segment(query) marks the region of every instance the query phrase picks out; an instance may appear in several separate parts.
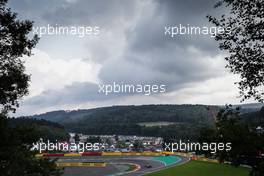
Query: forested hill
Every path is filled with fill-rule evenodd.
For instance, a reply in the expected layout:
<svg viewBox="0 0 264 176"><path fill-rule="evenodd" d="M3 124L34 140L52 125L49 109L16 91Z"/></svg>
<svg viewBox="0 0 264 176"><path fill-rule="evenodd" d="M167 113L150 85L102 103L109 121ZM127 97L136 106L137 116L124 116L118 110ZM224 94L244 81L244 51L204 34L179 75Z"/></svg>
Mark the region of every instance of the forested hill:
<svg viewBox="0 0 264 176"><path fill-rule="evenodd" d="M39 119L28 118L22 117L24 118L9 118L8 121L8 125L13 128L18 127L24 126L25 127L32 127L36 129L43 140L47 140L56 141L56 140L61 141L68 140L69 136L68 132L64 129L64 127L60 124L42 119L37 120Z"/></svg>
<svg viewBox="0 0 264 176"><path fill-rule="evenodd" d="M263 127L264 125L264 107L262 107L260 111L253 112L249 112L242 115L242 119L248 124L250 124L256 127L261 126Z"/></svg>
<svg viewBox="0 0 264 176"><path fill-rule="evenodd" d="M68 131L89 134L116 134L131 135L154 136L158 136L171 138L172 136L176 138L187 138L189 139L196 138L198 131L201 126L213 125L215 116L219 109L217 106L193 105L144 105L140 106L118 106L98 108L86 110L66 111L55 111L33 116L30 118L43 119L56 122L62 124Z"/></svg>
<svg viewBox="0 0 264 176"><path fill-rule="evenodd" d="M221 107L217 106L197 105L142 105L140 106L118 106L98 108L85 110L65 111L54 111L43 114L31 116L30 118L43 119L59 123L63 125L65 129L71 132L75 132L87 134L103 134L136 135L151 136L172 137L179 138L194 139L196 138L201 127L214 125L216 114ZM248 112L245 108L243 111Z"/></svg>
<svg viewBox="0 0 264 176"><path fill-rule="evenodd" d="M219 106L194 105L149 105L135 106L119 106L105 107L85 110L63 111L54 111L38 115L31 116L32 118L49 120L50 121L57 122L61 124L84 122L95 123L93 122L116 123L129 123L152 122L158 122L162 121L169 122L181 122L200 123L204 122L209 123L213 123L215 115L219 109Z"/></svg>

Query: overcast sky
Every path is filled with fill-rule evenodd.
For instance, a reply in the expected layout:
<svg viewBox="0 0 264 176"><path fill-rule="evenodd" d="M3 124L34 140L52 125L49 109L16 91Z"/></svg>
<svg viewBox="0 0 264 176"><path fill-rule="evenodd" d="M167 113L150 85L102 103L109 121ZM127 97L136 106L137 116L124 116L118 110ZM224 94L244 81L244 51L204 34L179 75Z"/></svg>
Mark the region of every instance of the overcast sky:
<svg viewBox="0 0 264 176"><path fill-rule="evenodd" d="M224 53L220 52L214 39L208 35L186 35L172 38L164 34L164 26L188 25L195 26L210 26L206 18L207 14L220 14L226 9L214 9L215 0L133 0L46 0L42 1L30 0L10 0L9 5L13 11L18 12L19 18L33 20L35 27L50 25L69 26L100 26L100 34L86 36L82 38L77 36L46 35L42 36L37 46L33 51L34 55L29 58L24 58L27 71L31 75L30 92L28 96L24 98L18 111L18 115L27 115L62 109L66 110L116 105L141 104L214 104L239 103L238 90L234 82L239 79L225 69ZM98 93L98 84L111 83L114 82L123 82L131 84L165 84L168 92L149 96L138 94L117 94L108 96Z"/></svg>

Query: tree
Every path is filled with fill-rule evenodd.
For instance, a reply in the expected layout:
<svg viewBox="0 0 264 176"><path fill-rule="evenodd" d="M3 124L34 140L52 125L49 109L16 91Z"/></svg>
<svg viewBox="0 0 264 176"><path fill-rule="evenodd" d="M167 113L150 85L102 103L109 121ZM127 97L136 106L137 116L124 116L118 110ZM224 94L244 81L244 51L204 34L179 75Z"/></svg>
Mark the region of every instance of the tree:
<svg viewBox="0 0 264 176"><path fill-rule="evenodd" d="M262 176L264 172L264 162L260 162L258 165L254 166L250 175L253 176Z"/></svg>
<svg viewBox="0 0 264 176"><path fill-rule="evenodd" d="M28 35L32 28L32 22L27 20L23 21L17 20L17 14L12 12L9 8L6 7L7 0L0 0L0 103L2 112L7 112L11 110L15 111L15 107L18 107L18 99L21 98L28 93L28 87L29 75L25 74L25 69L20 57L24 55L31 56L31 50L36 44L39 38L35 35L32 39L28 39L27 35Z"/></svg>
<svg viewBox="0 0 264 176"><path fill-rule="evenodd" d="M215 38L219 43L220 49L228 52L228 55L225 59L229 62L226 66L231 72L235 74L239 74L241 79L238 83L242 100L243 101L250 98L263 102L264 92L263 85L264 87L264 4L263 0L220 0L215 7L225 6L230 12L228 15L224 14L219 18L211 16L207 16L210 22L214 24L218 27L222 27L227 30L225 33L217 34Z"/></svg>
<svg viewBox="0 0 264 176"><path fill-rule="evenodd" d="M55 161L47 158L36 158L35 156L36 152L30 150L33 143L38 141L40 136L38 131L31 127L24 127L18 126L13 128L9 126L7 120L9 112L14 112L19 105L18 100L28 93L28 89L29 75L25 74L25 68L21 57L25 55L30 56L32 48L36 45L38 38L35 34L31 40L27 37L32 28L32 22L27 20L23 21L17 19L17 14L12 12L9 8L6 7L7 0L0 0L0 132L1 136L0 145L0 175L7 176L48 176L52 175L56 176L61 175L61 170L56 167Z"/></svg>
<svg viewBox="0 0 264 176"><path fill-rule="evenodd" d="M134 150L138 152L140 152L144 147L142 142L138 140L135 140L133 144Z"/></svg>
<svg viewBox="0 0 264 176"><path fill-rule="evenodd" d="M255 163L251 163L249 159L256 158L259 149L257 143L259 142L257 133L253 131L245 124L241 122L240 114L239 109L233 109L232 106L228 106L219 112L217 116L217 120L216 127L217 131L216 135L217 141L226 143L230 142L232 145L232 150L228 151L219 151L217 155L221 162L225 160L231 161L233 165L237 166L245 162L247 162L243 164L255 165Z"/></svg>
<svg viewBox="0 0 264 176"><path fill-rule="evenodd" d="M259 112L259 125L260 125L264 126L264 105Z"/></svg>
<svg viewBox="0 0 264 176"><path fill-rule="evenodd" d="M202 127L200 130L200 138L199 136L198 141L201 143L206 142L209 143L207 144L212 143L216 141L216 129L211 127ZM198 151L195 153L200 153L205 155L207 157L211 157L212 153L209 151Z"/></svg>
<svg viewBox="0 0 264 176"><path fill-rule="evenodd" d="M56 165L55 160L51 160L47 158L35 158L36 151L31 151L32 144L39 140L41 134L35 128L31 127L25 127L18 126L11 129L6 123L5 117L2 115L0 115L0 132L1 136L0 145L0 168L1 170L0 175L3 176L52 176L50 175L57 176L61 176L62 172Z"/></svg>
<svg viewBox="0 0 264 176"><path fill-rule="evenodd" d="M78 134L76 133L74 137L74 139L75 143L79 143L80 139Z"/></svg>
<svg viewBox="0 0 264 176"><path fill-rule="evenodd" d="M238 166L242 164L246 164L251 166L252 170L251 175L254 176L263 176L263 172L260 171L263 170L263 163L264 159L261 156L261 154L264 150L264 138L263 134L259 134L254 128L251 128L246 124L242 122L240 116L239 109L233 109L231 105L224 109L220 110L217 116L216 128L214 130L212 129L204 130L201 134L201 141L209 143L213 141L216 142L231 143L232 150L228 151L225 150L221 151L217 151L216 156L221 163L225 161L230 161L234 166ZM206 154L210 154L207 151Z"/></svg>

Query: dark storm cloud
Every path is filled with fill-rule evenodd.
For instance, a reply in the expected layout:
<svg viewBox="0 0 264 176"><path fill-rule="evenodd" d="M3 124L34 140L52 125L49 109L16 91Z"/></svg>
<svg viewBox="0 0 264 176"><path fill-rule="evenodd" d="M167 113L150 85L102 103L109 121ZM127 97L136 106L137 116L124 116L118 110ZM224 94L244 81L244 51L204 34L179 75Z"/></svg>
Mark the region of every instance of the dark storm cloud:
<svg viewBox="0 0 264 176"><path fill-rule="evenodd" d="M45 1L37 0L9 0L8 2L8 6L10 6L14 12L18 13L18 16L24 19L29 19L34 21L34 24L39 24L43 23L42 20L42 16L47 13L56 9L66 2L64 1L66 0L49 0Z"/></svg>
<svg viewBox="0 0 264 176"><path fill-rule="evenodd" d="M183 35L172 38L171 37L162 35L165 31L165 26L178 26L181 24L187 27L187 25L201 27L210 25L206 16L214 12L215 11L213 7L217 0L199 0L195 1L189 0L168 0L164 1L160 0L161 1L157 1L155 15L152 19L146 18L140 21L136 26L134 30L130 31L129 40L131 49L143 52L148 52L154 49L158 49L165 48L169 45L174 45L177 47L181 47L188 46L192 45L208 53L216 54L217 50L215 41L207 35Z"/></svg>
<svg viewBox="0 0 264 176"><path fill-rule="evenodd" d="M113 25L115 22L117 26L119 21L120 22L128 20L135 15L135 7L136 1L132 1L124 0L126 1L118 0L81 0L77 0L67 4L58 8L52 12L47 13L43 15L44 19L54 24L69 25L97 25L102 26Z"/></svg>
<svg viewBox="0 0 264 176"><path fill-rule="evenodd" d="M209 0L195 1L188 0L186 1L172 0L174 1L153 1L153 13L148 13L146 8L146 14L142 16L133 29L126 31L127 39L128 43L123 55L119 58L105 63L101 70L99 77L106 82L128 80L134 83L140 81L150 83L160 83L168 85L170 91L177 90L190 84L190 83L202 81L215 77L220 76L221 70L211 65L214 61L212 58L219 54L214 39L207 35L184 35L173 38L164 35L164 26L178 26L178 24L202 27L209 25L206 15L211 12L216 1Z"/></svg>
<svg viewBox="0 0 264 176"><path fill-rule="evenodd" d="M211 10L218 0L195 0L197 1L189 0L165 0L167 1L162 0L158 0L158 2L160 5L161 12L162 11L166 11L167 13L176 17L180 15L184 15L184 18L181 18L183 23L186 19L190 19L194 17L200 16L206 14Z"/></svg>
<svg viewBox="0 0 264 176"><path fill-rule="evenodd" d="M67 86L62 89L56 90L48 90L41 93L41 94L30 99L23 104L29 106L27 105L33 106L35 105L44 107L52 105L75 104L78 104L87 102L88 101L92 101L90 102L110 99L116 97L113 95L109 95L105 96L103 93L99 93L98 85L97 84L89 83L84 83L76 82L71 85Z"/></svg>
<svg viewBox="0 0 264 176"><path fill-rule="evenodd" d="M222 64L219 69L218 66L211 64L214 63L214 59L207 55L192 48L168 47L166 49L158 50L154 50L149 53L131 56L126 56L126 60L121 59L117 60L111 60L111 62L106 62L100 72L99 77L106 82L120 82L125 80L126 82L135 84L141 82L147 84L163 84L167 85L168 91L175 91L187 86L191 83L202 81L215 77L219 76L221 73L221 68Z"/></svg>
<svg viewBox="0 0 264 176"><path fill-rule="evenodd" d="M101 47L104 42L104 38L98 39L99 44L93 46L94 56L98 53L102 67L99 73L99 78L102 83L123 82L137 84L137 83L154 84L166 84L169 91L175 91L187 87L193 83L204 81L216 77L221 76L222 72L218 65L213 64L216 62L215 58L219 53L216 43L210 36L200 35L186 35L173 38L164 35L164 31L165 26L178 26L178 24L202 27L210 25L206 16L208 14L215 14L213 7L217 0L164 0L142 1L118 0L77 0L70 2L63 1L62 5L40 12L42 20L52 24L71 25L98 25L103 29L113 34L108 46ZM75 83L60 90L48 90L39 95L24 102L29 105L38 105L49 106L61 104L76 104L85 102L98 101L114 98L98 94L98 89L97 85L89 83ZM123 48L118 48L116 52L121 52L120 56L111 56L112 46L125 35L125 43ZM50 1L44 1L50 5L56 2ZM92 50L88 46L86 50ZM147 3L144 7L140 6Z"/></svg>

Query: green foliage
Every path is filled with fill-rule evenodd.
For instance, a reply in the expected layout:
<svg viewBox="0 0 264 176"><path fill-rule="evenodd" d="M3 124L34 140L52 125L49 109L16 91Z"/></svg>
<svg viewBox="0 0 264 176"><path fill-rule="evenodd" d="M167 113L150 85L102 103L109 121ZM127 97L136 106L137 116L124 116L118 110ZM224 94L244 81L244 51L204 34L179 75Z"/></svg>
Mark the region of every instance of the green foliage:
<svg viewBox="0 0 264 176"><path fill-rule="evenodd" d="M105 120L107 122L120 122L120 120L124 123L156 122L162 121L173 122L191 122L195 121L196 123L205 122L214 123L210 109L214 112L218 111L219 107L215 106L209 106L199 105L144 105L140 106L118 106L98 108L86 110L63 111L58 111L48 112L43 114L31 116L32 118L43 119L60 123L65 124L69 124L74 123L77 121L83 121L88 120L91 122L101 121Z"/></svg>
<svg viewBox="0 0 264 176"><path fill-rule="evenodd" d="M40 159L35 157L36 153L30 150L33 143L38 141L40 137L40 133L32 126L17 125L11 128L8 124L7 114L11 111L15 112L15 109L19 106L18 102L20 98L27 94L28 88L29 75L25 74L25 68L20 58L25 55L30 56L32 48L36 45L39 37L35 36L30 40L27 36L32 28L32 21L22 21L17 19L17 14L13 13L10 9L6 7L7 0L0 0L0 132L1 136L0 143L0 175L7 176L57 176L61 175L61 170L57 168L54 160L46 159Z"/></svg>
<svg viewBox="0 0 264 176"><path fill-rule="evenodd" d="M262 176L260 175L254 175L255 173L259 173L261 169L263 169L261 164L264 159L260 154L264 151L264 133L258 133L255 128L253 128L247 124L242 121L240 117L239 109L234 110L231 106L226 106L226 108L220 111L217 116L217 121L215 129L209 129L201 131L201 141L206 142L210 142L214 141L216 142L231 143L233 148L229 151L217 151L216 156L220 162L229 161L234 165L238 166L241 164L245 164L249 165L253 168L252 175L257 176ZM209 155L208 153L205 154Z"/></svg>
<svg viewBox="0 0 264 176"><path fill-rule="evenodd" d="M7 120L2 114L0 120L0 132L1 136L0 145L0 162L1 170L0 175L7 176L48 176L52 175L57 176L61 175L61 170L56 167L55 160L46 159L40 158L35 157L36 152L30 150L34 142L38 141L40 137L40 133L33 127L27 126L28 127L22 126L17 126L13 128L9 128Z"/></svg>
<svg viewBox="0 0 264 176"><path fill-rule="evenodd" d="M133 143L133 147L135 151L140 152L144 147L142 142L138 140L137 140Z"/></svg>
<svg viewBox="0 0 264 176"><path fill-rule="evenodd" d="M101 143L102 142L100 138L101 137L91 137L91 136L87 138L87 141L90 143ZM107 138L106 140L108 141L105 143L110 144L111 144L111 143L110 139Z"/></svg>
<svg viewBox="0 0 264 176"><path fill-rule="evenodd" d="M251 131L249 127L245 124L241 122L239 111L239 109L233 110L230 105L225 108L218 113L216 127L217 128L216 137L217 141L226 143L231 142L232 144L232 150L229 152L224 151L218 152L218 156L220 161L222 161L226 160L231 161L234 165L238 166L241 162L242 156L245 157L245 156L249 158L256 157L257 154L259 149L254 145L252 145L257 140L257 134Z"/></svg>
<svg viewBox="0 0 264 176"><path fill-rule="evenodd" d="M58 141L66 141L69 139L69 135L62 125L61 125L57 123L48 121L43 119L39 120L30 118L9 118L8 120L8 124L11 128L20 127L33 127L38 130L39 136L44 140L42 141L46 141L48 140L53 142Z"/></svg>
<svg viewBox="0 0 264 176"><path fill-rule="evenodd" d="M264 91L263 93L264 79L264 20L264 5L263 0L220 0L216 7L225 6L229 13L222 15L218 20L216 17L208 16L210 22L214 24L219 27L223 27L225 29L229 29L230 32L226 31L225 33L216 35L215 39L219 42L219 46L221 50L226 50L229 54L225 59L228 61L227 68L229 68L232 73L240 75L241 79L238 83L242 100L251 98L255 98L256 100L263 101Z"/></svg>
<svg viewBox="0 0 264 176"><path fill-rule="evenodd" d="M264 107L262 107L260 111L247 113L241 115L242 118L245 123L249 124L254 127L263 126L264 126Z"/></svg>
<svg viewBox="0 0 264 176"><path fill-rule="evenodd" d="M74 139L76 144L77 143L80 141L78 134L75 134Z"/></svg>
<svg viewBox="0 0 264 176"><path fill-rule="evenodd" d="M64 125L67 130L74 132L88 134L103 135L107 134L128 135L157 136L163 137L167 139L197 139L199 128L205 126L213 126L215 121L214 116L219 108L216 106L190 105L144 105L142 106L119 106L100 108L85 110L69 111L71 112L61 111L57 111L33 116L30 118L44 119L58 122ZM143 122L173 122L173 124L161 127L157 126L149 127L140 125L138 124Z"/></svg>
<svg viewBox="0 0 264 176"><path fill-rule="evenodd" d="M264 170L264 162L261 162L259 163L255 166L252 168L252 172L249 174L252 176L263 176Z"/></svg>
<svg viewBox="0 0 264 176"><path fill-rule="evenodd" d="M18 99L27 94L28 88L29 75L25 74L25 69L20 57L24 55L31 56L31 50L36 44L38 40L38 36L34 36L33 39L28 39L27 36L32 29L32 21L25 21L17 20L17 14L11 12L9 8L6 7L7 0L0 0L0 111L3 111L4 114L11 110L14 111L17 106L18 108Z"/></svg>

